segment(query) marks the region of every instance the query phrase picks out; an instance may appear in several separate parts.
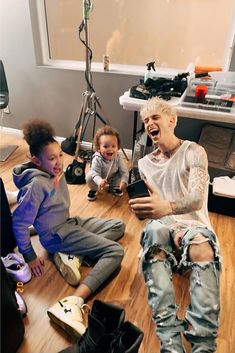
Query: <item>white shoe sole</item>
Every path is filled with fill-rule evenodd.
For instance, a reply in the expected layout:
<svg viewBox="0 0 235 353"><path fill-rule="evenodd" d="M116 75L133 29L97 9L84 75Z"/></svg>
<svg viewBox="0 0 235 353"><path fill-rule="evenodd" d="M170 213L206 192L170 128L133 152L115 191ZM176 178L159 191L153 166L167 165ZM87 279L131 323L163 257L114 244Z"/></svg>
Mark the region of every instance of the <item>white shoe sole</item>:
<svg viewBox="0 0 235 353"><path fill-rule="evenodd" d="M54 256L54 262L57 268L61 274L64 279L72 286L77 286L79 283L81 276L79 271L78 268L75 274L75 272L72 268L64 263L61 258L59 254L60 253L55 253Z"/></svg>
<svg viewBox="0 0 235 353"><path fill-rule="evenodd" d="M20 269L17 274L17 271L15 271L11 270L6 268L7 273L8 273L15 282L21 282L25 284L26 283L30 281L32 277L31 273L28 270L23 272L19 273Z"/></svg>
<svg viewBox="0 0 235 353"><path fill-rule="evenodd" d="M26 316L28 311L26 303L22 296L16 291L15 290L15 295L17 302L18 306L18 310L19 310L23 318L24 317Z"/></svg>
<svg viewBox="0 0 235 353"><path fill-rule="evenodd" d="M85 332L86 328L85 327L82 323L76 323L76 328L73 327L67 323L61 320L55 315L52 312L48 311L47 312L47 313L50 319L54 322L60 327L73 338L77 339L81 337Z"/></svg>
<svg viewBox="0 0 235 353"><path fill-rule="evenodd" d="M87 200L90 201L95 201L97 198L97 193L92 197L87 196Z"/></svg>

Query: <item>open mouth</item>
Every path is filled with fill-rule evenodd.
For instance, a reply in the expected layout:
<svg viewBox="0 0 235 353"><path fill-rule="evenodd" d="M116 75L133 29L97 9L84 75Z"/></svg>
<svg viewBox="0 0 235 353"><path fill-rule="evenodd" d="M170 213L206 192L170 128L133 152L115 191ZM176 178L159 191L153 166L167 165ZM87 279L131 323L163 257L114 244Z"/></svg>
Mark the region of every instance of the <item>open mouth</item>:
<svg viewBox="0 0 235 353"><path fill-rule="evenodd" d="M157 129L152 130L150 132L151 136L153 136L153 137L158 135L159 134L159 130Z"/></svg>

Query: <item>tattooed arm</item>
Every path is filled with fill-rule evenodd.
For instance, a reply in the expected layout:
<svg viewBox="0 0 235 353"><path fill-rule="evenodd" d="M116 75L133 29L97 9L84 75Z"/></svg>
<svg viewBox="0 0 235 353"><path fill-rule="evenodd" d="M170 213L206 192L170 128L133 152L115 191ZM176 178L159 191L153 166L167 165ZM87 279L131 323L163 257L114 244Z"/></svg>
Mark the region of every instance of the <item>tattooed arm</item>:
<svg viewBox="0 0 235 353"><path fill-rule="evenodd" d="M192 144L189 149L186 156L186 167L189 173L188 182L188 192L185 196L170 202L171 201L162 199L158 194L156 190L154 190L146 183L151 194L149 197L133 199L129 200L129 204L133 212L140 218L158 219L164 216L175 214L183 214L198 210L202 207L204 194L207 185L208 171L208 165L206 152L202 147L196 144Z"/></svg>
<svg viewBox="0 0 235 353"><path fill-rule="evenodd" d="M170 202L173 214L182 214L198 210L202 207L203 201L203 197L205 190L207 186L208 172L208 162L206 153L204 149L200 146L196 144L192 144L189 149L187 153L187 165L189 169L188 194L184 197L180 199L173 202Z"/></svg>

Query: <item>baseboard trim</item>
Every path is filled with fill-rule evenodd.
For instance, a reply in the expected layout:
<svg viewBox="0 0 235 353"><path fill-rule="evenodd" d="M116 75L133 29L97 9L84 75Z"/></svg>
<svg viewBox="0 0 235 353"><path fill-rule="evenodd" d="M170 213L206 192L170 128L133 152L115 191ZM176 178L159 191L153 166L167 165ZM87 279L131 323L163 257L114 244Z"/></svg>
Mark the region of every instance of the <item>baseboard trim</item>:
<svg viewBox="0 0 235 353"><path fill-rule="evenodd" d="M11 128L5 127L1 127L1 133L15 135L13 136L23 137L22 130ZM84 150L91 150L92 146L92 143L90 142L82 141L81 144L81 149ZM133 158L132 157L132 150L128 149L124 149L124 151L129 159ZM66 137L62 137L56 136L56 139L60 145L65 138Z"/></svg>

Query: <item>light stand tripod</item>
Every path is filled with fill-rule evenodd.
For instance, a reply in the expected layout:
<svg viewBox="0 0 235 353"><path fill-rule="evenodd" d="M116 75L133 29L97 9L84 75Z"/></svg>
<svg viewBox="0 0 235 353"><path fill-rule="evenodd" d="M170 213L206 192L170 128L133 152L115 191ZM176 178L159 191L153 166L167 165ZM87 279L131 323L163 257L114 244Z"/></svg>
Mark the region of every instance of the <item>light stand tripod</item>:
<svg viewBox="0 0 235 353"><path fill-rule="evenodd" d="M75 136L69 138L62 142L61 146L64 151L70 154L74 154L75 149L75 159L77 159L79 155L80 145L85 133L87 126L89 122L90 118L93 118L92 142L94 137L96 122L97 118L104 124L110 124L107 118L105 120L97 111L97 104L101 110L102 109L95 92L93 85L91 70L92 52L89 46L88 33L88 21L90 13L92 9L92 5L90 0L83 0L83 18L82 22L79 27L79 38L86 48L85 77L87 85L87 90L83 94L82 104L78 121L75 127ZM85 34L84 39L80 37L83 30Z"/></svg>
<svg viewBox="0 0 235 353"><path fill-rule="evenodd" d="M67 168L65 174L66 179L67 183L72 184L81 184L86 182L85 175L86 161L80 162L78 160L80 145L85 133L86 128L91 117L93 118L93 123L92 142L94 136L97 116L104 124L108 123L96 111L96 103L101 107L96 96L92 81L91 67L92 53L88 43L88 21L90 13L92 6L90 0L83 0L83 20L79 27L79 37L82 42L85 46L86 50L86 62L85 77L87 85L87 90L83 94L82 104L78 121L75 127L75 136L68 138L61 143L62 150L70 154L74 154L74 146L75 148L75 157L73 161ZM84 29L85 35L84 41L81 37L81 33ZM92 156L92 150L91 153Z"/></svg>
<svg viewBox="0 0 235 353"><path fill-rule="evenodd" d="M73 154L75 148L75 157L73 163L68 166L65 173L66 179L68 183L73 184L80 184L85 183L85 173L86 161L78 162L79 153L81 141L82 141L88 124L90 119L93 118L92 142L94 137L97 117L103 124L111 125L108 119L104 119L97 111L96 106L98 105L101 110L102 108L96 95L93 85L91 70L92 52L89 46L88 35L88 21L90 13L92 9L92 5L90 0L83 0L83 20L79 27L79 38L85 46L86 50L86 60L85 77L87 85L87 90L83 94L82 104L78 121L75 127L75 136L68 138L62 142L61 146L63 151L70 154ZM85 37L83 40L81 37L81 33L84 29ZM127 160L129 160L124 150L122 150ZM91 151L91 155L87 159L91 160L92 152L94 151Z"/></svg>
<svg viewBox="0 0 235 353"><path fill-rule="evenodd" d="M90 0L83 0L83 20L79 28L79 37L82 42L86 48L86 64L85 77L87 85L87 89L84 93L82 103L79 120L76 126L76 130L77 142L76 150L79 152L80 144L84 136L85 131L90 118L93 118L93 124L92 141L94 136L95 130L96 121L97 117L103 124L110 124L106 117L106 121L97 111L96 107L97 103L101 109L101 106L96 95L93 85L91 70L92 52L89 46L88 25L89 16L92 9L92 5ZM81 37L81 33L84 29L85 37L84 41ZM76 156L76 151L74 155Z"/></svg>

